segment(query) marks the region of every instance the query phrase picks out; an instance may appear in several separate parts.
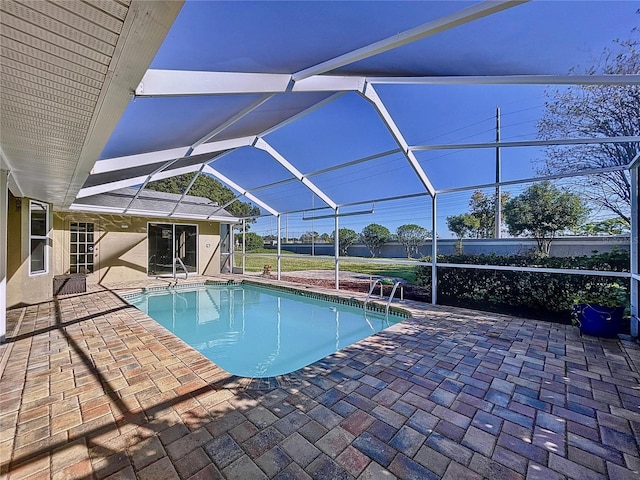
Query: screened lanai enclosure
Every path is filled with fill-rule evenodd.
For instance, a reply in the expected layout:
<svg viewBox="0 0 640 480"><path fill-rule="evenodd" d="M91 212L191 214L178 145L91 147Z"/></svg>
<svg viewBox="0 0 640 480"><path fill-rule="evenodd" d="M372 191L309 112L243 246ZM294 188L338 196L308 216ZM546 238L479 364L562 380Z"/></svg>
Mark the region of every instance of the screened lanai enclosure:
<svg viewBox="0 0 640 480"><path fill-rule="evenodd" d="M86 198L126 187L145 189L157 181L185 174L191 175L181 201L199 177L212 177L235 192L227 205L212 205L206 220L238 199L260 210L235 227L235 233L250 231L273 239L271 253L260 251L259 264L274 261L274 274L281 279L286 246L310 231L312 249L303 256L330 262L336 289L345 260L339 249L341 228L359 232L368 224L385 224L392 232L402 224L418 224L431 233L415 259L371 259L366 252L348 261L415 266L420 256L430 278L430 301L438 303L438 270L460 268L609 276L631 283L632 333L637 334L638 263L637 259L638 205L637 173L640 136L639 117L638 2L455 1L379 2L263 2L185 1L178 13L175 2L156 2L156 8L175 9L175 22L165 22L166 35L154 55L119 87L121 107L101 141L102 148L72 176L73 180L57 190L16 173L8 184L65 210L82 210ZM622 217L627 228L621 241L630 252L630 264L624 271L563 267L458 264L438 259L443 243L455 237L446 218L466 213L471 195L478 190L487 198L516 197L542 180L584 196L587 224ZM561 106L570 99L588 99L579 106L607 128L591 129L576 121L559 122ZM13 139L6 135L2 145L8 166L15 167L23 154ZM488 238L513 237L501 220L500 201L494 203L497 226ZM243 272L250 257L244 254L242 234L235 242L235 267ZM620 98L609 110L598 103L603 97ZM619 115L631 117L624 128L616 128ZM64 109L83 109L82 97ZM2 77L18 83L19 70ZM604 197L616 205L613 210L597 199ZM95 59L83 66L90 77ZM12 20L21 16L17 7L8 14ZM612 195L611 181L624 187ZM50 148L54 150L66 139L63 134ZM328 233L322 243L312 233ZM84 81L80 72L70 83Z"/></svg>

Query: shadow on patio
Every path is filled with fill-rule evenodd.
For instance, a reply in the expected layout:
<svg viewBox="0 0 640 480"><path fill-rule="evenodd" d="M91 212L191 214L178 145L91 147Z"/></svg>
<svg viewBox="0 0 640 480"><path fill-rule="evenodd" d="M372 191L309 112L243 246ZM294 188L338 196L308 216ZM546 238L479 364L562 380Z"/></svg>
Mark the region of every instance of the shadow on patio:
<svg viewBox="0 0 640 480"><path fill-rule="evenodd" d="M269 390L238 390L220 386L231 377L110 291L102 291L24 308L19 332L3 347L8 359L1 381L0 451L3 471L11 478L172 478L500 478L630 478L640 471L638 443L640 436L640 348L632 342L581 337L573 327L457 309L409 304L415 317L281 379L279 387Z"/></svg>

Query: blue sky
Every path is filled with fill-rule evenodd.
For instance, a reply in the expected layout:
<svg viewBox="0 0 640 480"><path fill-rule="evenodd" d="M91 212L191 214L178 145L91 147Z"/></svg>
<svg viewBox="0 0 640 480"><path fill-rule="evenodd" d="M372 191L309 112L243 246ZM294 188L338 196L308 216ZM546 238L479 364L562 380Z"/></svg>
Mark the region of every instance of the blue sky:
<svg viewBox="0 0 640 480"><path fill-rule="evenodd" d="M537 138L536 123L543 111L545 87L513 86L509 87L483 86L465 87L439 86L426 93L423 87L403 87L407 92L381 92L400 128L411 145L430 144L490 142L496 139L495 118L497 105L501 110L501 138L507 142ZM354 98L342 104L331 105L268 137L284 153L294 158L304 156L310 168L314 161L326 155L336 155L342 162L394 148L393 140L387 135L381 122L372 130L365 123L349 128L352 117L363 116L359 109L366 111L371 108L360 99ZM402 155L397 153L387 162L373 162L348 169L353 178L339 170L335 171L330 183L317 182L328 193L343 189L338 198L348 200L362 196L362 191L370 190L370 198L421 192L422 187ZM495 177L495 150L443 151L417 153L421 164L437 188L451 188L492 182ZM339 227L350 228L358 232L369 223L381 223L394 232L399 225L413 222L431 228L431 201L428 196L404 201L380 202L353 207L346 210L360 211L374 209L374 214L344 217ZM520 179L535 176L534 160L542 156L540 148L502 149L502 180ZM466 212L471 191L440 195L438 212L438 228L440 236L447 237L446 216ZM300 221L301 215L292 215L288 216L290 236L297 236L312 228L310 221ZM275 232L275 220L267 218L259 221L252 229L263 234ZM309 154L307 142L292 142L309 129L314 129L315 146ZM335 227L331 219L314 222L313 228L320 233L331 233ZM389 182L383 193L370 189L370 185L376 185L384 181ZM517 194L521 187L504 188ZM425 117L424 109L433 113Z"/></svg>
<svg viewBox="0 0 640 480"><path fill-rule="evenodd" d="M151 68L276 73L291 73L459 9L476 2L324 2L233 2L188 0L152 64ZM572 67L590 66L616 38L628 38L633 28L640 25L639 1L551 1L537 0L337 70L344 74L366 71L391 71L408 74L564 74ZM504 141L536 139L536 123L544 113L545 86L378 86L377 91L410 145L494 141L496 106L501 108L501 136ZM391 149L397 146L369 102L352 92L264 138L305 174ZM201 97L166 99L138 99L130 105L101 157L106 158L187 144L221 120L239 103L252 99ZM396 154L346 170L311 177L336 203L420 192L422 188L402 154ZM417 157L437 189L488 183L494 180L495 158L494 150L452 151L417 152ZM432 224L429 197L404 201L346 208L342 211L375 209L375 214L345 217L340 225L359 231L369 223L382 223L392 230L404 223ZM286 178L288 174L263 152L243 147L213 165L246 188ZM531 177L535 172L535 163L545 152L534 148L502 149L503 180ZM259 198L292 208L316 206L322 203L300 184L288 184L269 191L254 192ZM447 236L445 216L465 212L471 191L441 195L438 212L439 235ZM301 220L303 214L290 214L288 220L290 237L312 229L311 222ZM275 232L275 219L260 219L252 230L263 234ZM332 233L332 220L313 222L315 231Z"/></svg>

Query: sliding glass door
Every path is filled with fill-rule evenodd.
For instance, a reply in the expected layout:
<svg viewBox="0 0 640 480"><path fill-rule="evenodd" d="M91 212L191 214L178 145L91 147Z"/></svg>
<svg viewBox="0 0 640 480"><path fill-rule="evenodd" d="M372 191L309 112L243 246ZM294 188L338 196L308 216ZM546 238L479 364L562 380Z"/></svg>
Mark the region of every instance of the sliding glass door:
<svg viewBox="0 0 640 480"><path fill-rule="evenodd" d="M148 223L148 275L173 275L174 271L179 274L184 273L183 264L189 273L197 273L197 227L192 225Z"/></svg>

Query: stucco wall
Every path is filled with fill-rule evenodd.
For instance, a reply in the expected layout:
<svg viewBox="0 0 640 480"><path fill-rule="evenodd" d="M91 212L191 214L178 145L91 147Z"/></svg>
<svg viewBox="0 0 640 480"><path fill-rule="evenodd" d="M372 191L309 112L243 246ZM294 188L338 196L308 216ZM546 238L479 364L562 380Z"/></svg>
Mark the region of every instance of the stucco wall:
<svg viewBox="0 0 640 480"><path fill-rule="evenodd" d="M48 273L29 275L29 256L30 252L29 237L29 199L23 198L18 199L9 194L7 225L8 229L7 238L7 308L22 304L32 304L42 302L52 297L53 269L50 264ZM50 238L47 247L50 259L52 259L52 247L54 242L49 231Z"/></svg>
<svg viewBox="0 0 640 480"><path fill-rule="evenodd" d="M63 274L69 272L70 260L70 222L92 222L95 226L94 273L87 276L87 281L94 283L113 283L143 279L147 278L148 253L147 230L148 223L168 223L196 225L198 233L198 273L202 275L214 275L219 273L220 256L219 249L219 235L220 227L218 223L147 218L113 215L95 215L76 213L56 212L54 216L54 234L56 242L59 247L55 249L55 274Z"/></svg>
<svg viewBox="0 0 640 480"><path fill-rule="evenodd" d="M54 212L51 216L49 238L49 271L45 274L29 276L29 199L16 199L10 195L8 212L7 303L8 308L22 304L32 304L48 300L53 296L53 276L69 273L70 263L70 222L94 222L94 273L87 275L87 283L113 283L147 279L148 260L147 224L151 222L196 225L198 234L198 275L217 275L220 271L220 224L212 222L185 221L112 215L87 214L71 212Z"/></svg>

